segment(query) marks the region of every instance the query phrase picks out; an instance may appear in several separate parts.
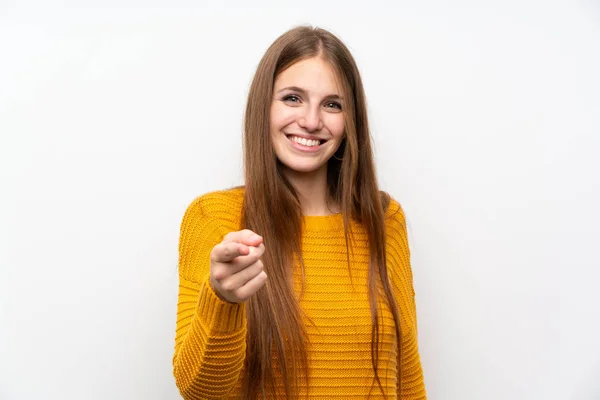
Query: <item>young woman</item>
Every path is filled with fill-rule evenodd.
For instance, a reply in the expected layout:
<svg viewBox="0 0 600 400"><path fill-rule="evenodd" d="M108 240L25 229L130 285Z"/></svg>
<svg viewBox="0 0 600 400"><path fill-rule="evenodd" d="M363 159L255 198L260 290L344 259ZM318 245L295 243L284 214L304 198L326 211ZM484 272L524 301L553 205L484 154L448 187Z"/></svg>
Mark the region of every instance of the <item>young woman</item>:
<svg viewBox="0 0 600 400"><path fill-rule="evenodd" d="M280 36L264 54L251 85L245 115L244 138L245 186L206 194L196 199L188 208L182 221L179 251L180 282L175 350L173 362L177 386L185 399L311 398L316 399L426 399L417 341L417 327L413 285L404 215L399 204L378 188L370 140L364 91L358 69L350 52L338 38L322 28L297 27Z"/></svg>

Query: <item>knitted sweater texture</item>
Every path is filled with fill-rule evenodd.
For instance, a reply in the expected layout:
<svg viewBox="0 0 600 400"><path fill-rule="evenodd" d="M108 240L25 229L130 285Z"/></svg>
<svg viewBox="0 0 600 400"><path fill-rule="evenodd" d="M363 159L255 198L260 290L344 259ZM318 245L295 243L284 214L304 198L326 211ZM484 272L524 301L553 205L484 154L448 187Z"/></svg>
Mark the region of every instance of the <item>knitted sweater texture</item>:
<svg viewBox="0 0 600 400"><path fill-rule="evenodd" d="M327 216L304 216L301 242L305 267L304 295L299 303L315 326L306 321L309 344L310 387L298 388L300 398L321 399L368 399L384 399L375 381L371 361L371 320L367 283L369 256L367 233L360 223L352 221L353 236L350 271L348 267L342 214ZM243 187L203 195L194 200L185 213L181 226L179 246L179 287L175 347L173 362L176 383L184 399L239 399L246 351L246 304L232 304L219 299L209 284L210 251L228 232L240 230L243 196ZM398 343L392 314L386 304L381 304L380 319L381 347L378 372L388 399L416 400L427 399L417 342L417 324L412 275L404 214L398 203L392 199L385 215L387 270L394 296L398 305L401 319L402 341ZM294 285L298 296L301 286L301 269L298 263L294 268ZM283 384L279 382L280 391L275 398L284 398ZM401 344L401 359L397 350ZM398 390L400 378L402 391Z"/></svg>

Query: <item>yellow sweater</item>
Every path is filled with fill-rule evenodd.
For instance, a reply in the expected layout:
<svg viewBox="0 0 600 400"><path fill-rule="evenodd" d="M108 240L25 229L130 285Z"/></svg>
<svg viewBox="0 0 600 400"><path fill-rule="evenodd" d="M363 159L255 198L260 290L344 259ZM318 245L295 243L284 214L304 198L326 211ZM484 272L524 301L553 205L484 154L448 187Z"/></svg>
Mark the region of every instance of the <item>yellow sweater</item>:
<svg viewBox="0 0 600 400"><path fill-rule="evenodd" d="M184 399L239 399L245 354L246 322L245 304L233 304L221 301L208 283L210 268L209 255L212 249L228 232L240 230L243 188L205 194L191 203L183 217L179 246L179 272L180 276L175 347L173 362L176 382ZM349 274L341 213L329 216L305 216L302 238L303 257L305 264L305 292L300 304L316 325L306 324L310 344L309 351L311 387L299 389L301 397L308 393L310 399L366 399L374 381L371 359L371 325L367 283L369 254L366 231L359 223L352 222L355 231L354 254L351 258L352 278ZM389 399L415 400L426 399L423 377L417 343L417 327L413 285L404 215L398 203L392 200L386 214L387 256L389 276L401 317L402 339L402 394L397 391L398 351L392 314L386 306L382 309L383 321L380 330L383 345L379 362L379 376ZM298 294L301 279L300 266L296 265L294 271L295 286ZM377 383L371 391L371 399L383 399Z"/></svg>

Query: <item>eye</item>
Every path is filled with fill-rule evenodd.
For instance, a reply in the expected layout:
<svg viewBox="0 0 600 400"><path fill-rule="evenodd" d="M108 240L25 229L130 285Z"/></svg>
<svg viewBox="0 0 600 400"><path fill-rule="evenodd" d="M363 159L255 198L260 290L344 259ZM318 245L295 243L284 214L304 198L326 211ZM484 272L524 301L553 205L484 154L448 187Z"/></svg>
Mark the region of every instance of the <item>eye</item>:
<svg viewBox="0 0 600 400"><path fill-rule="evenodd" d="M290 101L294 103L296 103L300 101L300 98L296 95L291 94L293 95L288 95L283 98L283 101Z"/></svg>
<svg viewBox="0 0 600 400"><path fill-rule="evenodd" d="M328 108L332 108L340 110L342 109L342 107L340 103L332 101L328 102L326 104L327 109Z"/></svg>

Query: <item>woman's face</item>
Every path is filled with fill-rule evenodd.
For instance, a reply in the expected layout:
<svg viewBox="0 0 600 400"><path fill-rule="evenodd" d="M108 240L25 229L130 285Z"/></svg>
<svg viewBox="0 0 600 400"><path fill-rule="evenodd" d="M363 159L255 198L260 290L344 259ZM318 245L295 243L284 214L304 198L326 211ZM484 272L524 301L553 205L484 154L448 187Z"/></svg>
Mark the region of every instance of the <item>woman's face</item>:
<svg viewBox="0 0 600 400"><path fill-rule="evenodd" d="M327 161L337 150L344 136L344 114L341 89L338 85L333 69L320 58L316 57L297 62L279 74L275 81L270 114L270 133L276 156L286 168L298 172L315 172L322 169L326 171Z"/></svg>

